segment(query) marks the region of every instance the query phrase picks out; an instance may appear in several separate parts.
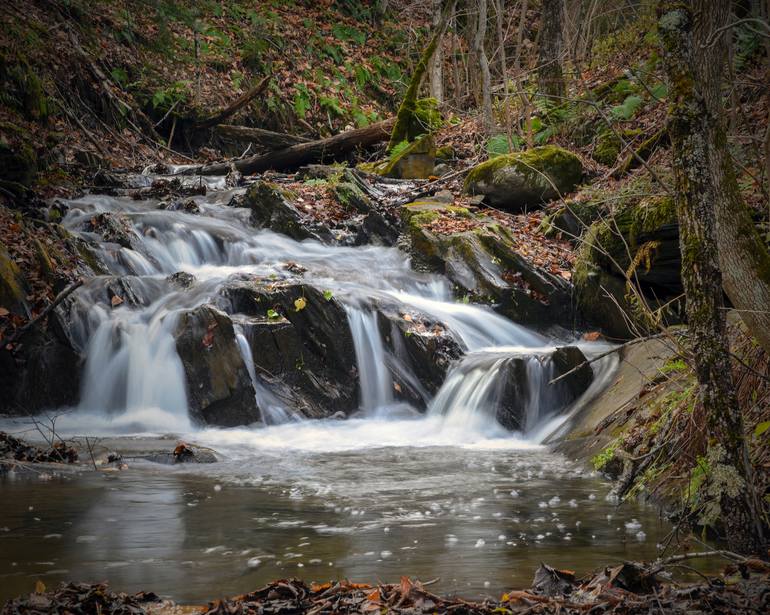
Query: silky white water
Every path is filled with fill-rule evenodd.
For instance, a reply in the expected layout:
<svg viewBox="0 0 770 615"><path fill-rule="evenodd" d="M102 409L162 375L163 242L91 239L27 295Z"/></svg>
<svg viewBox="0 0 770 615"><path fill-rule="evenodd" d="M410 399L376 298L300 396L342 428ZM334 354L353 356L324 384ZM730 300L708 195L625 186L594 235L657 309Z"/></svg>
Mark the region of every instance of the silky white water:
<svg viewBox="0 0 770 615"><path fill-rule="evenodd" d="M528 440L503 430L495 421L496 388L508 347L513 354L541 353L552 344L541 336L482 307L454 301L444 278L412 272L407 257L397 249L371 246L335 247L308 240L301 243L267 230L253 230L248 223L248 211L224 205L236 191L229 190L195 198L201 214L158 209L156 202L93 195L71 202L65 225L89 238L85 225L98 212L120 212L128 219L131 248L101 241L100 255L114 276L123 276L137 305L104 306L96 282L78 292L79 308L75 310L75 336L87 358L81 403L75 412L61 420L60 428L75 431L84 426L100 432L192 432L186 413L186 381L172 336L180 312L208 302L233 275L248 274L276 281L287 278L286 262L305 269L303 279L343 301L354 343L363 423L353 423L356 434L346 433L352 427L334 422L324 428L315 423L293 426L279 437L285 447L317 437L319 446L338 447L334 433L343 441L387 445L470 444L491 438L515 447ZM400 305L406 310L416 310L445 325L467 352L430 404L427 417L394 402L394 383L390 368L398 362L384 347L374 305L379 301ZM243 332L236 323L236 343L250 377L262 419L259 442L269 442L265 430L300 417L263 385ZM527 373L536 393L549 378L546 362L532 361ZM526 431L532 430L550 411L534 398L527 407ZM177 289L164 280L179 271L195 275L193 288ZM462 366L490 349L500 353L500 360L464 370ZM248 438L254 428L248 428L242 436Z"/></svg>
<svg viewBox="0 0 770 615"><path fill-rule="evenodd" d="M541 443L564 427L581 400L568 407L549 397L550 355L563 340L551 340L495 314L490 308L455 302L443 277L413 272L406 255L395 248L327 246L249 227L249 211L225 206L235 191L222 190L195 199L202 214L160 210L155 202L93 195L69 203L66 227L89 238L84 225L99 212L124 212L129 220L133 248L101 242L100 253L112 275L88 282L73 298L71 340L87 357L81 401L77 409L55 409L57 433L63 436L89 435L97 456L122 453L128 470L30 479L11 475L1 479L0 536L0 599L30 589L35 579L99 581L109 577L112 588L123 591L153 590L184 603L200 603L218 595L250 591L269 580L296 576L311 580L397 581L404 574L425 580L441 577L434 590L480 597L527 585L540 561L587 571L612 559L651 557L668 528L651 509L630 502L620 511L605 496L610 486L592 471L547 450ZM346 419L307 420L269 388L248 336L247 320L233 314L235 347L249 376L260 413L261 423L226 429L191 424L187 411L189 387L173 335L183 312L211 301L231 276L246 274L274 282L287 278L287 263L305 270L303 280L342 302L353 342L361 408ZM384 344L376 306L389 305L397 312L425 314L452 334L465 354L450 367L444 383L421 412L396 399L393 373L420 388L419 380ZM512 360L526 360L522 430L508 431L495 418L506 394L501 385ZM169 466L147 461L146 454L171 451L180 440L215 449L218 463ZM594 362L595 379L583 398L597 394L612 376L614 357ZM105 303L104 285L121 283L127 302L114 306ZM36 434L24 418L1 426L34 440ZM196 276L190 287L180 288L165 279L179 270ZM582 344L586 357L604 350L596 344Z"/></svg>

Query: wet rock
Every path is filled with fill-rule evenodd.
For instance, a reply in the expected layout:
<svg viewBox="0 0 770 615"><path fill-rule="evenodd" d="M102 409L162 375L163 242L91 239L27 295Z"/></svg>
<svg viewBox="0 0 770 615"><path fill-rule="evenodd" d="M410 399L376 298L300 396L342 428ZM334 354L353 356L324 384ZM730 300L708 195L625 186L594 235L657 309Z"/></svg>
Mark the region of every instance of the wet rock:
<svg viewBox="0 0 770 615"><path fill-rule="evenodd" d="M587 390L594 378L589 365L582 365L586 360L582 352L575 346L560 348L550 355L512 357L506 361L500 384L500 404L497 409L496 417L499 423L508 429L519 431L524 431L533 427L534 417L528 417L528 410L538 411L536 421L541 421L548 415L556 416ZM581 365L575 372L552 384L548 383Z"/></svg>
<svg viewBox="0 0 770 615"><path fill-rule="evenodd" d="M581 162L574 154L555 146L544 146L521 152L517 152L496 157L475 167L466 177L464 188L466 193L474 195L483 195L485 202L492 206L515 213L541 206L543 203L573 191L581 180L583 171Z"/></svg>
<svg viewBox="0 0 770 615"><path fill-rule="evenodd" d="M136 249L137 239L130 223L124 215L116 213L106 212L94 214L86 224L84 230L96 234L105 242L114 243L126 248Z"/></svg>
<svg viewBox="0 0 770 615"><path fill-rule="evenodd" d="M298 240L310 238L331 240L331 233L322 225L317 223L300 211L293 202L293 195L276 184L260 180L249 187L243 200L242 206L251 209L251 221L255 226L268 228L276 232L281 233Z"/></svg>
<svg viewBox="0 0 770 615"><path fill-rule="evenodd" d="M325 417L341 411L347 414L358 407L354 348L345 310L337 300L310 286L291 281L266 285L257 281L233 281L222 290L223 297L228 300L231 310L249 317L242 323L252 351L258 377L279 397L292 404L303 414L310 417Z"/></svg>
<svg viewBox="0 0 770 615"><path fill-rule="evenodd" d="M441 387L451 366L464 353L461 345L443 325L425 315L412 310L402 311L396 306L385 305L378 308L378 327L388 354L387 358L388 366L395 384L395 398L409 403L422 410Z"/></svg>
<svg viewBox="0 0 770 615"><path fill-rule="evenodd" d="M496 311L517 322L541 326L564 322L572 313L569 282L534 265L518 254L515 239L506 228L492 219L472 213L466 208L457 207L435 199L426 199L405 205L402 210L406 236L416 265L447 276L454 285L458 295L481 302L492 303ZM441 216L448 216L458 221L459 225L469 229L455 232L440 232L431 225Z"/></svg>
<svg viewBox="0 0 770 615"><path fill-rule="evenodd" d="M180 271L170 275L165 279L177 288L185 290L192 288L196 281L195 276L187 272Z"/></svg>
<svg viewBox="0 0 770 615"><path fill-rule="evenodd" d="M61 322L61 313L55 309L49 316L47 326L37 325L28 330L14 345L13 349L0 349L0 414L26 415L54 408L72 406L78 403L83 359L78 349L72 342Z"/></svg>
<svg viewBox="0 0 770 615"><path fill-rule="evenodd" d="M228 426L244 425L258 421L260 417L251 380L236 342L232 321L226 314L209 305L204 305L179 315L176 333L176 346L186 374L189 412L192 419L200 423Z"/></svg>

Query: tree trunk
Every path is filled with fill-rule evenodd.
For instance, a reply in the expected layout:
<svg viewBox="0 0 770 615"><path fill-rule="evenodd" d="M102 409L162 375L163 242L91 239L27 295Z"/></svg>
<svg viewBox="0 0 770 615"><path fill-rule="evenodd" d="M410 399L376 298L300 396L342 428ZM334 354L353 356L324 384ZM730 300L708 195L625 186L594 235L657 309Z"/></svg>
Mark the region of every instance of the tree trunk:
<svg viewBox="0 0 770 615"><path fill-rule="evenodd" d="M392 136L388 146L388 152L401 142L401 135L406 133L408 125L412 120L412 116L415 110L415 105L423 79L436 49L439 45L454 10L457 0L444 0L443 8L439 22L429 43L425 49L416 67L408 88L397 114Z"/></svg>
<svg viewBox="0 0 770 615"><path fill-rule="evenodd" d="M394 117L363 128L351 130L323 139L299 144L277 151L262 155L253 156L228 162L186 168L181 173L187 175L228 175L233 165L241 174L251 174L271 170L284 170L293 169L306 164L326 160L332 160L348 154L358 148L364 148L387 140L396 121Z"/></svg>
<svg viewBox="0 0 770 615"><path fill-rule="evenodd" d="M562 54L563 42L562 29L564 5L564 0L543 0L539 47L538 88L541 95L548 97L549 101L559 105L562 101L566 91L562 69Z"/></svg>
<svg viewBox="0 0 770 615"><path fill-rule="evenodd" d="M699 397L707 417L710 438L709 447L714 456L710 480L718 481L721 515L730 548L741 553L761 553L763 545L757 502L753 494L752 470L748 455L741 412L734 391L726 331L715 212L717 193L709 162L709 113L693 70L699 51L694 52L692 30L692 14L685 4L677 0L661 0L659 30L663 46L671 100L669 127L673 149L673 164L676 187L676 203L680 229L680 243L682 258L682 278L687 304L687 312Z"/></svg>
<svg viewBox="0 0 770 615"><path fill-rule="evenodd" d="M714 36L714 32L730 23L730 3L707 0L693 0L693 10L696 17L694 25L694 44L700 51L693 56L696 79L702 85L706 108L709 114L708 133L710 155L708 160L715 183L717 234L720 247L720 263L723 273L725 291L752 334L766 351L770 354L770 255L741 196L727 144L727 133L721 88L727 51L725 40L730 30L723 30L721 35Z"/></svg>
<svg viewBox="0 0 770 615"><path fill-rule="evenodd" d="M487 0L477 0L478 14L477 26L473 42L474 54L478 62L480 77L478 84L480 89L479 94L479 100L481 101L483 124L484 129L487 133L491 133L494 125L491 97L491 79L489 65L486 54L484 42L486 37L487 25Z"/></svg>
<svg viewBox="0 0 770 615"><path fill-rule="evenodd" d="M509 151L513 151L512 132L512 125L510 108L509 89L507 70L507 59L505 46L504 23L504 14L503 10L504 0L496 0L495 4L496 14L496 22L500 59L501 76L503 81L503 92L504 96L503 103L503 113L508 144Z"/></svg>
<svg viewBox="0 0 770 615"><path fill-rule="evenodd" d="M443 102L444 96L443 69L444 56L441 43L440 41L430 61L429 79L430 83L430 95L440 103ZM433 27L435 28L440 24L443 0L433 0Z"/></svg>

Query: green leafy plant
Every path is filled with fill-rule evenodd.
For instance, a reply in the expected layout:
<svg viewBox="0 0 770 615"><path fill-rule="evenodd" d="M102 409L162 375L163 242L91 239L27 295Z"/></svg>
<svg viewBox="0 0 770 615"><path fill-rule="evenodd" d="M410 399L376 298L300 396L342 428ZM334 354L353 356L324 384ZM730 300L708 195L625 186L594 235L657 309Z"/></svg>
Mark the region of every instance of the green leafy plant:
<svg viewBox="0 0 770 615"><path fill-rule="evenodd" d="M622 104L614 107L610 111L612 117L619 120L629 120L633 117L643 104L643 99L637 95L633 94L626 97L626 98Z"/></svg>
<svg viewBox="0 0 770 615"><path fill-rule="evenodd" d="M272 321L279 320L281 319L281 315L276 310L272 309L268 309L266 313L268 320Z"/></svg>

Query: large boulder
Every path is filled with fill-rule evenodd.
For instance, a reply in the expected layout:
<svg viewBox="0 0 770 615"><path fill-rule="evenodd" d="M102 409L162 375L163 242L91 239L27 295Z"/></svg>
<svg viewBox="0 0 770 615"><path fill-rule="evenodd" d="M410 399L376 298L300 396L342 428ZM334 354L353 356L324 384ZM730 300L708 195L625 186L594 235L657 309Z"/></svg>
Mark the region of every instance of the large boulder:
<svg viewBox="0 0 770 615"><path fill-rule="evenodd" d="M354 346L344 307L337 299L313 287L292 280L267 284L257 280L233 280L222 291L223 299L227 301L232 312L245 316L242 323L252 350L257 376L278 397L287 401L287 405L312 418L330 416L338 412L350 413L359 407Z"/></svg>
<svg viewBox="0 0 770 615"><path fill-rule="evenodd" d="M176 333L176 346L186 375L189 413L195 422L224 426L243 425L259 421L260 414L256 404L254 388L236 340L232 321L226 314L209 305L204 305L179 315Z"/></svg>
<svg viewBox="0 0 770 615"><path fill-rule="evenodd" d="M506 228L495 220L438 199L425 199L405 205L401 210L407 239L415 265L447 276L452 283L457 294L479 302L491 303L498 312L517 322L545 326L564 322L571 312L570 283L562 278L534 265L518 253L516 240Z"/></svg>
<svg viewBox="0 0 770 615"><path fill-rule="evenodd" d="M682 322L683 306L679 299L683 292L680 274L681 262L675 204L669 196L655 196L625 201L614 211L591 224L579 248L573 279L578 307L586 321L605 330L610 335L617 338L630 338L655 330L662 324L676 324ZM633 293L629 280L633 282L642 295Z"/></svg>
<svg viewBox="0 0 770 615"><path fill-rule="evenodd" d="M477 166L467 175L464 186L465 192L474 195L483 195L485 202L492 206L515 213L540 206L544 203L573 191L580 181L583 173L582 165L577 156L559 147L550 145L496 157Z"/></svg>

